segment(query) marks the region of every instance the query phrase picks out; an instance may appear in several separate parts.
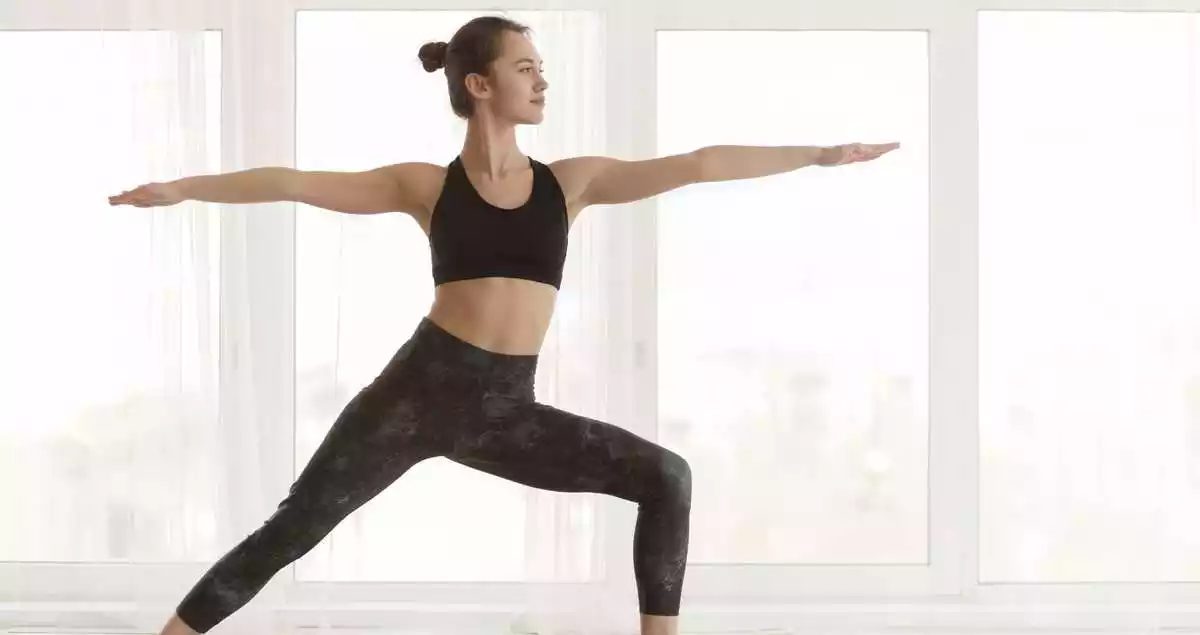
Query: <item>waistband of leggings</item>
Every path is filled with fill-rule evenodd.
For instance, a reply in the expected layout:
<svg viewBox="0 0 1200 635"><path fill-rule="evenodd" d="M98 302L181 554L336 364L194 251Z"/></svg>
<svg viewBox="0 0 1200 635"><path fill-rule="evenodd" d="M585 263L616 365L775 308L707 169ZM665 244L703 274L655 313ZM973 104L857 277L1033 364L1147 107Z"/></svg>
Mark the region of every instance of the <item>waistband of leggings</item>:
<svg viewBox="0 0 1200 635"><path fill-rule="evenodd" d="M443 360L451 359L462 363L476 370L510 373L514 372L531 374L535 371L539 358L539 354L510 354L491 351L479 347L456 336L443 328L427 317L422 317L415 330L413 336L419 345L427 346Z"/></svg>

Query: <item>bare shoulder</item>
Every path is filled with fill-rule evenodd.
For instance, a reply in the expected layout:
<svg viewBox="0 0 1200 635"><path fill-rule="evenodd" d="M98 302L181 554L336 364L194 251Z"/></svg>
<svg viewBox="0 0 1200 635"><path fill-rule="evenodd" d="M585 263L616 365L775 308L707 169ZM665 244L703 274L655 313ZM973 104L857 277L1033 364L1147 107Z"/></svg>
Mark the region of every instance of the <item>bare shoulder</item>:
<svg viewBox="0 0 1200 635"><path fill-rule="evenodd" d="M428 214L432 212L444 184L446 173L445 166L424 162L402 162L379 168L395 180L409 207L421 213Z"/></svg>
<svg viewBox="0 0 1200 635"><path fill-rule="evenodd" d="M581 199L588 185L597 172L611 158L600 156L578 156L558 160L548 164L560 186L569 205L573 205Z"/></svg>

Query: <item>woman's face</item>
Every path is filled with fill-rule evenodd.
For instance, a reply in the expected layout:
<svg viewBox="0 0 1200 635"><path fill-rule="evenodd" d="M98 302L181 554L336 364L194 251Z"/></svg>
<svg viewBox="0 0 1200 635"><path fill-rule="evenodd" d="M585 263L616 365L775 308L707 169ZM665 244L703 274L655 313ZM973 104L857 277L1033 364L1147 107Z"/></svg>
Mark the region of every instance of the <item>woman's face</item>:
<svg viewBox="0 0 1200 635"><path fill-rule="evenodd" d="M488 107L494 117L518 124L538 124L544 119L545 93L548 85L542 73L544 66L541 58L532 42L525 35L511 31L505 31L501 55L492 63L489 77L482 83L487 85L482 94L476 93L477 107Z"/></svg>

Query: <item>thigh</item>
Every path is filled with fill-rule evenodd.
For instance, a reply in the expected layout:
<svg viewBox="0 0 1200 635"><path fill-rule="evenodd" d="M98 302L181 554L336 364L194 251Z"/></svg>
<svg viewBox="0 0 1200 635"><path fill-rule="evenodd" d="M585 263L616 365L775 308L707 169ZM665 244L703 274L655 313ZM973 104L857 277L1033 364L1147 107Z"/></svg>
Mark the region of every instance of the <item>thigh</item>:
<svg viewBox="0 0 1200 635"><path fill-rule="evenodd" d="M414 391L399 390L394 384L373 383L362 390L345 406L290 488L288 499L304 507L312 505L331 508L342 516L365 504L417 463L445 451L435 429L436 422L429 422L428 412Z"/></svg>
<svg viewBox="0 0 1200 635"><path fill-rule="evenodd" d="M676 453L618 426L535 402L515 406L503 414L463 428L447 458L466 466L525 485L551 491L604 493L637 502L662 491L664 485L689 482L690 474L686 461Z"/></svg>

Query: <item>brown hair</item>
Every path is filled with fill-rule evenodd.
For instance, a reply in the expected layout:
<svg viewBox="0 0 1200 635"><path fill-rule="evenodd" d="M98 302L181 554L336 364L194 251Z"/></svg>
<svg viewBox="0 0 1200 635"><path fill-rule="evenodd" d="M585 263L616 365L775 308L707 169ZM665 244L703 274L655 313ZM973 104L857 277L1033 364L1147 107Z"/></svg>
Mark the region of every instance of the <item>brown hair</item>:
<svg viewBox="0 0 1200 635"><path fill-rule="evenodd" d="M462 118L469 118L474 112L474 104L465 84L465 78L472 73L488 76L490 64L500 56L503 34L509 30L526 36L530 31L529 27L500 16L483 16L471 20L461 27L448 42L429 42L421 46L418 55L425 70L429 73L445 67L451 105L455 113Z"/></svg>

